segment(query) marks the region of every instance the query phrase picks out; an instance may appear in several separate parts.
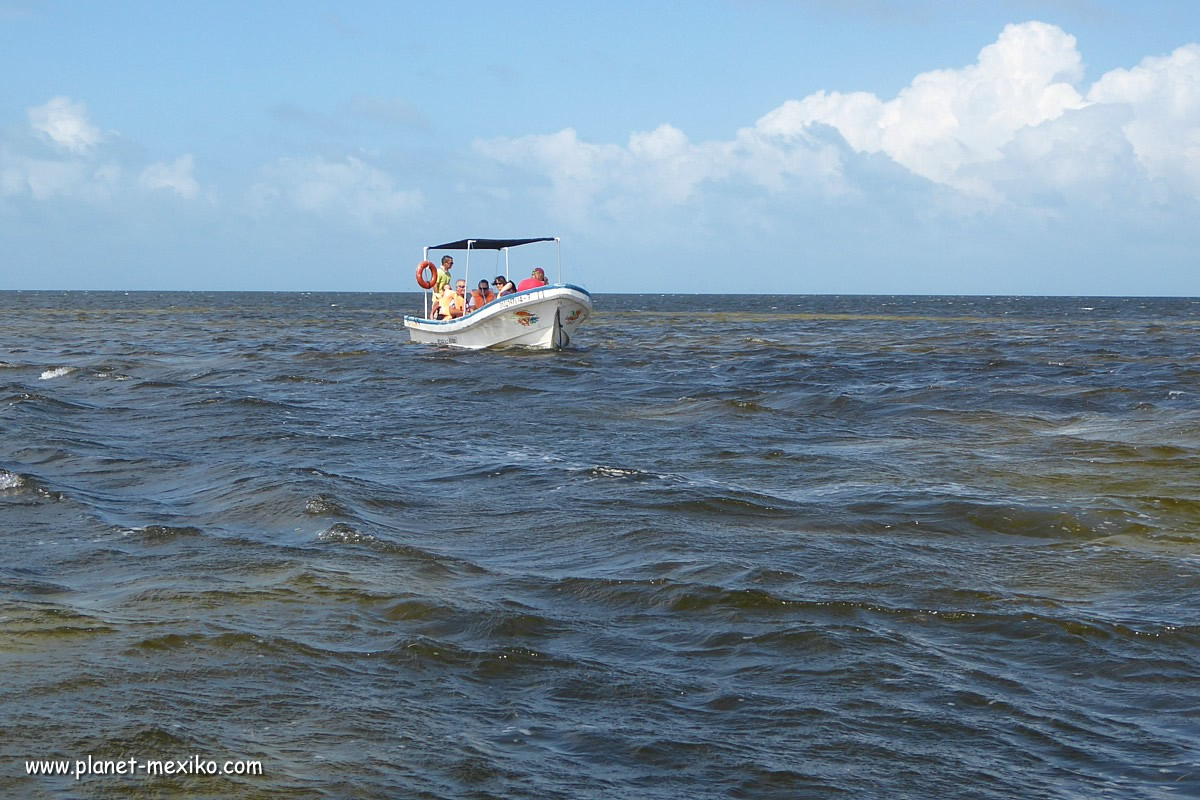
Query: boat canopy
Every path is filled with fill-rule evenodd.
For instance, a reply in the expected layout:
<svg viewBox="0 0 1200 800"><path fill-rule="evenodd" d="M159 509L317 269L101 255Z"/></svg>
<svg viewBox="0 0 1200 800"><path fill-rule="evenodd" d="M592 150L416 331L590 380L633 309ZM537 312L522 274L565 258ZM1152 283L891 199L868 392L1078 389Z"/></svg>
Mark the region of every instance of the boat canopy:
<svg viewBox="0 0 1200 800"><path fill-rule="evenodd" d="M542 237L540 238L510 239L465 239L429 247L428 250L457 250L476 249L499 250L537 242L556 241L556 237Z"/></svg>

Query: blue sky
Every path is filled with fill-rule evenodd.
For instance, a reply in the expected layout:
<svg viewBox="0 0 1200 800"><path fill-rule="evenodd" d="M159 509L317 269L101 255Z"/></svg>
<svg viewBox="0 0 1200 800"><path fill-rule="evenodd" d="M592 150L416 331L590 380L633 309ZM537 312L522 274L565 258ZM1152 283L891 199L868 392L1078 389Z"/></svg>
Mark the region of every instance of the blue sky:
<svg viewBox="0 0 1200 800"><path fill-rule="evenodd" d="M898 0L756 0L580 3L218 2L195 3L0 1L0 289L416 290L412 274L423 245L465 237L562 236L564 278L599 292L663 292L1200 295L1200 4L1189 2ZM517 252L516 268L553 261L553 252Z"/></svg>

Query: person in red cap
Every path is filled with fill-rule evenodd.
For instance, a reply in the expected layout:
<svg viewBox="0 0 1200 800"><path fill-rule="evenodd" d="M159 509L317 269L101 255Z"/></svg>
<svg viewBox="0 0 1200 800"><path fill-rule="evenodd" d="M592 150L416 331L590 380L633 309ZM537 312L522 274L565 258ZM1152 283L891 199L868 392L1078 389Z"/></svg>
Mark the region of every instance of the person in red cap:
<svg viewBox="0 0 1200 800"><path fill-rule="evenodd" d="M544 270L539 267L532 269L531 277L525 279L520 282L517 287L517 291L522 291L547 285Z"/></svg>

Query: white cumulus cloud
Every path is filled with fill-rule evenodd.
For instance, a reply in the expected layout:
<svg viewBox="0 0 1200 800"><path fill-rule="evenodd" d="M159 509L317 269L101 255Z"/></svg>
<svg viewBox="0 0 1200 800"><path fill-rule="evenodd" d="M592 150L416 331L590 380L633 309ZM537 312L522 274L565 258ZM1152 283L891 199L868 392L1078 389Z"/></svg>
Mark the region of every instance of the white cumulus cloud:
<svg viewBox="0 0 1200 800"><path fill-rule="evenodd" d="M0 170L0 185L4 195L18 195L27 192L38 201L58 196L77 194L86 185L87 173L85 166L77 162L64 162L6 154L0 157L3 166Z"/></svg>
<svg viewBox="0 0 1200 800"><path fill-rule="evenodd" d="M110 163L94 166L77 159L58 160L31 157L13 151L5 146L0 146L0 198L27 195L38 201L44 201L56 198L75 198L95 202L105 202L111 199L119 184L121 172L117 165Z"/></svg>
<svg viewBox="0 0 1200 800"><path fill-rule="evenodd" d="M119 187L122 171L119 165L110 160L102 160L97 147L104 139L99 129L89 122L85 106L64 97L55 97L43 105L28 108L29 130L34 135L13 137L12 143L0 142L0 197L19 197L25 194L35 200L74 199L102 203L110 201ZM36 143L37 139L50 143L59 153L48 153Z"/></svg>
<svg viewBox="0 0 1200 800"><path fill-rule="evenodd" d="M41 137L63 150L77 154L85 154L92 150L103 138L100 130L89 122L86 108L83 103L75 102L67 97L60 96L51 99L46 104L26 109L33 130Z"/></svg>
<svg viewBox="0 0 1200 800"><path fill-rule="evenodd" d="M173 191L181 197L188 199L195 198L199 192L199 185L193 175L194 161L192 154L185 154L171 163L157 162L146 167L139 177L139 185L146 190L164 190Z"/></svg>
<svg viewBox="0 0 1200 800"><path fill-rule="evenodd" d="M742 184L770 195L797 190L832 197L869 192L850 162L857 157L885 157L918 178L985 202L985 207L1006 203L1105 202L1133 190L1151 197L1150 180L1200 198L1200 45L1189 44L1166 56L1148 58L1134 68L1110 71L1088 88L1083 85L1083 60L1074 36L1053 25L1035 21L1005 26L996 41L982 48L974 64L920 73L892 99L865 92L820 91L781 104L727 140L695 143L671 124L631 135L625 145L582 141L571 128L551 134L475 142L476 150L496 160L545 176L551 184L555 210L579 218L595 210L695 204L711 182Z"/></svg>
<svg viewBox="0 0 1200 800"><path fill-rule="evenodd" d="M697 196L705 182L744 181L771 192L816 186L824 193L844 192L837 149L803 131L784 147L751 129L740 130L735 140L694 143L679 128L664 124L652 131L631 133L626 146L585 142L570 128L550 134L475 141L475 150L498 161L546 174L551 184L555 213L574 223L581 223L598 209L616 220L641 213L644 209L685 204Z"/></svg>
<svg viewBox="0 0 1200 800"><path fill-rule="evenodd" d="M1083 107L1085 101L1072 83L1082 76L1082 60L1073 37L1054 26L1038 22L1007 26L996 42L982 49L977 63L960 69L937 70L920 74L895 98L885 102L868 93L839 94L819 92L799 101L789 101L760 119L757 127L767 134L789 136L815 122L835 127L852 147L863 152L883 152L911 171L936 182L954 184L957 171L965 165L999 159L1002 147L1012 140L1018 130L1057 118L1068 110Z"/></svg>
<svg viewBox="0 0 1200 800"><path fill-rule="evenodd" d="M322 157L302 158L283 158L261 169L261 179L252 186L249 193L249 207L257 213L264 213L282 203L318 216L330 218L344 218L364 228L374 228L377 220L411 213L422 205L422 197L419 191L398 190L391 175L350 155L344 162L330 161Z"/></svg>
<svg viewBox="0 0 1200 800"><path fill-rule="evenodd" d="M1088 101L1124 107L1130 112L1121 129L1132 146L1138 160L1152 176L1180 184L1181 188L1194 193L1200 192L1200 46L1194 43L1179 48L1167 56L1146 58L1136 68L1113 70L1102 77L1088 92Z"/></svg>

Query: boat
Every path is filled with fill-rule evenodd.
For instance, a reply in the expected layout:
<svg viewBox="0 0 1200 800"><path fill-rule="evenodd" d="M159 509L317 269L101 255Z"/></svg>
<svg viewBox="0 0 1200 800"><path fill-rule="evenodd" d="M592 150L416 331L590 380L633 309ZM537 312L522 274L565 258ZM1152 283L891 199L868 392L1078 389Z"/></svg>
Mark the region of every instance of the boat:
<svg viewBox="0 0 1200 800"><path fill-rule="evenodd" d="M431 292L425 292L425 316L404 316L404 324L413 342L469 349L517 347L560 350L569 346L577 329L590 316L593 306L590 292L578 286L560 282L527 289L500 297L461 317L450 320L429 319ZM504 275L508 276L508 250L512 248L540 242L554 242L558 245L559 278L561 282L561 241L557 236L522 239L466 239L425 247L422 261L417 269L419 286L428 288L422 280L423 270L430 269L436 276L436 268L428 258L431 251L466 251L466 264L463 277L469 290L473 288L470 278L470 255L475 250L503 251L505 258Z"/></svg>

